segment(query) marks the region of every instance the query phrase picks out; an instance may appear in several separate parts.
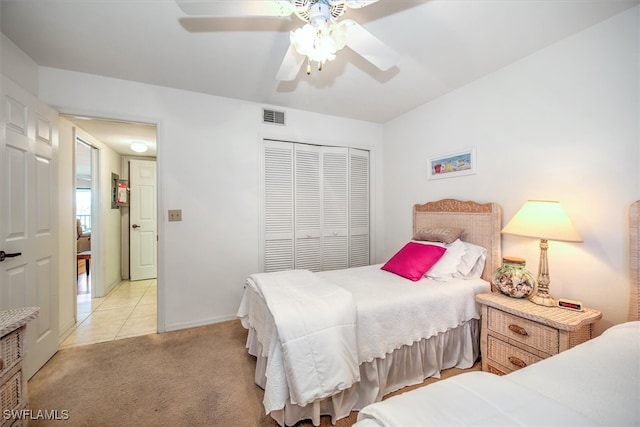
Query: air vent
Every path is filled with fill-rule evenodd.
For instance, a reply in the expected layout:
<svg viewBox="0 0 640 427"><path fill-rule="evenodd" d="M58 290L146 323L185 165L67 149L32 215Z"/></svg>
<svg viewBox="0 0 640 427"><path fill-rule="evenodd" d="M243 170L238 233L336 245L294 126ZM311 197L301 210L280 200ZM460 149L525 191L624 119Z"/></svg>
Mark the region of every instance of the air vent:
<svg viewBox="0 0 640 427"><path fill-rule="evenodd" d="M285 125L285 113L281 111L277 111L273 110L263 109L263 123L267 123Z"/></svg>

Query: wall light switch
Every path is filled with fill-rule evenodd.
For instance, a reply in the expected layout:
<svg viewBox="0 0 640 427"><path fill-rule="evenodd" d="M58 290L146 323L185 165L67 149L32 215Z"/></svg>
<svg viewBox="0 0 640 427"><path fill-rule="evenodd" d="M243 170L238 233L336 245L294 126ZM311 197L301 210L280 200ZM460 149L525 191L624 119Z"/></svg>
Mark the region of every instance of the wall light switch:
<svg viewBox="0 0 640 427"><path fill-rule="evenodd" d="M181 209L176 209L178 210L168 210L168 220L171 221L182 221L182 213Z"/></svg>

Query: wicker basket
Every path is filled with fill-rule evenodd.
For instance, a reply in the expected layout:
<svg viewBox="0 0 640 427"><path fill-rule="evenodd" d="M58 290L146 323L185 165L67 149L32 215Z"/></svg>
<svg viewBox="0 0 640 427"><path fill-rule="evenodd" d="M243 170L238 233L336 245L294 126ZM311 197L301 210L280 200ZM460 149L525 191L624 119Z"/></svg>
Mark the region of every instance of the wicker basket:
<svg viewBox="0 0 640 427"><path fill-rule="evenodd" d="M0 338L0 376L2 376L16 365L20 360L23 355L23 347L25 328L24 326L14 332Z"/></svg>
<svg viewBox="0 0 640 427"><path fill-rule="evenodd" d="M23 387L22 372L18 370L11 376L9 380L0 386L0 412L4 413L5 410L13 410L18 408L24 400L23 397Z"/></svg>

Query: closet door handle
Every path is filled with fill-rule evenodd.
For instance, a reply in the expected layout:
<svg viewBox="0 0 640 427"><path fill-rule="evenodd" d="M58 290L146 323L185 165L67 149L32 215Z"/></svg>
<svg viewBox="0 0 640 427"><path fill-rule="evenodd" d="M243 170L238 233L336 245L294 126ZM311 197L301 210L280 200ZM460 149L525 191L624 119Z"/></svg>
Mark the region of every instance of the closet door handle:
<svg viewBox="0 0 640 427"><path fill-rule="evenodd" d="M0 249L0 262L4 261L6 259L4 258L9 258L16 257L22 255L21 252L13 253L6 253L5 251L1 251Z"/></svg>
<svg viewBox="0 0 640 427"><path fill-rule="evenodd" d="M136 224L134 224L133 223L132 228L136 229L142 227Z"/></svg>

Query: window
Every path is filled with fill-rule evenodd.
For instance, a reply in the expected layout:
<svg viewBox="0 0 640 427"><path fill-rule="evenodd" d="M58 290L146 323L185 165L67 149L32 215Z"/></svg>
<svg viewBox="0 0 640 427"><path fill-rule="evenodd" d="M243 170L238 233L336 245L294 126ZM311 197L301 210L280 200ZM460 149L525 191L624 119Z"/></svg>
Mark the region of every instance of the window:
<svg viewBox="0 0 640 427"><path fill-rule="evenodd" d="M82 228L83 232L91 232L91 189L87 188L76 188L76 216L80 221Z"/></svg>

